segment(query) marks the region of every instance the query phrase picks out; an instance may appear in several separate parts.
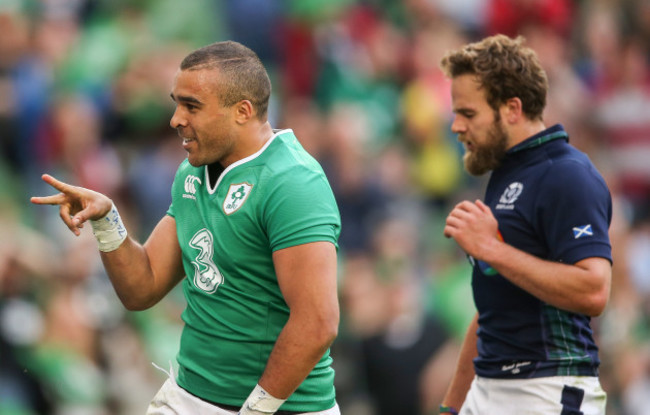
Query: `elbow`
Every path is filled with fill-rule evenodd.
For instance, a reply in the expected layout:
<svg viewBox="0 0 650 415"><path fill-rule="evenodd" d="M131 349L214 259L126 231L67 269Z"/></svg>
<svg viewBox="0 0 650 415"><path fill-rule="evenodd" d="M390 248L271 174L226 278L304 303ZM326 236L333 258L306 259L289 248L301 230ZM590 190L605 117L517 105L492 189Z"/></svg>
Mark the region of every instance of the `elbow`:
<svg viewBox="0 0 650 415"><path fill-rule="evenodd" d="M321 339L322 344L328 347L332 344L338 335L339 325L339 318L338 314L335 316L333 316L327 319L322 322L320 331Z"/></svg>
<svg viewBox="0 0 650 415"><path fill-rule="evenodd" d="M589 302L586 307L585 314L591 317L597 317L601 315L604 311L608 303L609 293L599 293L592 296Z"/></svg>
<svg viewBox="0 0 650 415"><path fill-rule="evenodd" d="M325 348L329 347L334 341L338 335L339 325L339 317L338 313L325 316L320 316L315 326L317 329L315 330L314 337L318 344Z"/></svg>
<svg viewBox="0 0 650 415"><path fill-rule="evenodd" d="M140 299L134 298L129 298L120 296L119 298L125 308L129 311L143 311L148 309L155 305L156 301L148 301Z"/></svg>
<svg viewBox="0 0 650 415"><path fill-rule="evenodd" d="M134 302L130 302L122 300L122 303L126 310L131 311L142 311L147 309L149 307L145 307L138 303Z"/></svg>
<svg viewBox="0 0 650 415"><path fill-rule="evenodd" d="M607 259L601 258L588 258L577 263L577 266L584 269L587 273L587 277L581 287L585 287L579 295L581 307L582 309L578 311L590 317L598 317L603 313L607 305L610 296L612 273L611 268L611 264ZM576 294L572 295L575 299Z"/></svg>
<svg viewBox="0 0 650 415"><path fill-rule="evenodd" d="M129 311L143 311L149 308L151 307L149 307L140 305L140 304L131 303L127 303L123 302L124 307Z"/></svg>
<svg viewBox="0 0 650 415"><path fill-rule="evenodd" d="M331 345L337 337L338 335L339 325L339 321L337 318L335 324L330 325L329 329L327 332L327 345Z"/></svg>
<svg viewBox="0 0 650 415"><path fill-rule="evenodd" d="M608 303L610 297L611 285L611 276L604 280L599 290L592 295L591 306L591 313L587 315L593 317L597 317L601 315L604 311Z"/></svg>
<svg viewBox="0 0 650 415"><path fill-rule="evenodd" d="M556 306L567 311L592 317L598 317L603 313L608 302L608 295L600 293L596 293L592 294L583 294L579 301L571 300L567 299L567 302L563 305L557 304Z"/></svg>
<svg viewBox="0 0 650 415"><path fill-rule="evenodd" d="M581 310L582 313L590 317L597 317L601 315L604 311L608 303L609 297L609 286L604 286L599 290L591 294L585 296L585 301L583 305L583 310Z"/></svg>
<svg viewBox="0 0 650 415"><path fill-rule="evenodd" d="M320 353L325 351L332 343L338 335L340 315L338 306L314 307L295 307L290 310L289 318L285 326L285 330L289 333L299 334L308 344Z"/></svg>

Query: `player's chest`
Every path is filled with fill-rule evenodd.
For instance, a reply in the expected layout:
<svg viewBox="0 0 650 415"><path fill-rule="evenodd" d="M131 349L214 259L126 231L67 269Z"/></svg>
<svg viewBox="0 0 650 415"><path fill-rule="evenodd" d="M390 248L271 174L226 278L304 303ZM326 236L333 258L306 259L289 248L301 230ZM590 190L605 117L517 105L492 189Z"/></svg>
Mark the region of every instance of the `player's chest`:
<svg viewBox="0 0 650 415"><path fill-rule="evenodd" d="M258 228L260 221L260 203L259 186L254 177L246 177L234 176L228 180L222 180L213 188L203 182L202 178L188 176L185 181L185 185L182 193L174 202L174 208L176 213L177 225L184 238L205 228L214 234L231 237L244 234Z"/></svg>
<svg viewBox="0 0 650 415"><path fill-rule="evenodd" d="M524 172L518 174L514 173L495 181L491 181L486 192L485 202L490 208L498 224L499 236L503 241L515 247L537 255L543 255L545 251L543 238L539 228L543 224L540 220L539 203L540 182L533 173Z"/></svg>

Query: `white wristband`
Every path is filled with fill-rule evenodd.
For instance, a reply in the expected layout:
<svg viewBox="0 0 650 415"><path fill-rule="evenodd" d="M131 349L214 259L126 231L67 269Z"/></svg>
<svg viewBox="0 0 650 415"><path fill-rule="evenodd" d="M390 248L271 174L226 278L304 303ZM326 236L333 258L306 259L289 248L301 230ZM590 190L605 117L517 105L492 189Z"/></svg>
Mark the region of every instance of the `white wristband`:
<svg viewBox="0 0 650 415"><path fill-rule="evenodd" d="M267 392L258 384L257 384L246 400L239 413L240 415L267 414L274 414L287 399L279 399L274 397Z"/></svg>
<svg viewBox="0 0 650 415"><path fill-rule="evenodd" d="M113 203L111 210L99 220L92 220L90 221L94 235L97 240L99 246L99 250L103 252L110 252L117 249L127 237L127 232L117 209Z"/></svg>

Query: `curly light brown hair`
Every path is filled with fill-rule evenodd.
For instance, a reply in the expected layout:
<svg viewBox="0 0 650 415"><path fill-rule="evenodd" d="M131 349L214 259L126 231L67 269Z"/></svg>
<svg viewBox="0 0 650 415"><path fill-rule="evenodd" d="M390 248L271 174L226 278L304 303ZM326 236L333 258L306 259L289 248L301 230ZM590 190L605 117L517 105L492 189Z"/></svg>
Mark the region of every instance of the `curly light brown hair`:
<svg viewBox="0 0 650 415"><path fill-rule="evenodd" d="M546 105L546 96L548 88L548 80L535 52L530 48L524 46L525 40L521 35L514 39L504 35L495 35L484 39L478 42L468 44L459 49L448 52L442 59L440 65L442 69L449 78L453 78L467 74L475 75L480 85L486 92L486 98L488 103L495 111L509 99L517 97L521 100L523 113L531 120L542 119L543 112Z"/></svg>

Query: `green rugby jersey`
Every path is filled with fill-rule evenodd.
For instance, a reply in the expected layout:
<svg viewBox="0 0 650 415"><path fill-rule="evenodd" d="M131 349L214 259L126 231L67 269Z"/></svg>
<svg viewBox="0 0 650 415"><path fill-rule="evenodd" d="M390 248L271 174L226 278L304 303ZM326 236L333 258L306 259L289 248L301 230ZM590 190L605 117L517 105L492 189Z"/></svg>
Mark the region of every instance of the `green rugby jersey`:
<svg viewBox="0 0 650 415"><path fill-rule="evenodd" d="M213 189L210 184L206 166L195 168L186 160L179 166L172 188L172 202L168 214L175 218L186 277L182 283L187 305L182 315L185 323L177 359L179 363L178 384L195 395L210 401L231 405L241 405L259 380L278 335L288 320L289 310L280 291L272 260L272 251L315 241L329 241L336 245L340 231L340 216L332 191L321 167L302 147L291 130L283 130L278 132L256 153L231 165L223 171ZM335 405L334 375L328 350L305 380L281 408L293 411L318 411L330 408Z"/></svg>

